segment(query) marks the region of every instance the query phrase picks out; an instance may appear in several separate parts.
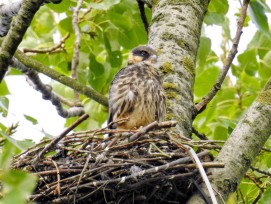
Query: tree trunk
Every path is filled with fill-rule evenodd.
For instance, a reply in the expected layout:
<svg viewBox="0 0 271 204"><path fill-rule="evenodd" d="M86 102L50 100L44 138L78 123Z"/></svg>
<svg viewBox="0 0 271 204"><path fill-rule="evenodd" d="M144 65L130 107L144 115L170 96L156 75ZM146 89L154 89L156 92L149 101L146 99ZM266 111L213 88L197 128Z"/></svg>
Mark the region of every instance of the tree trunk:
<svg viewBox="0 0 271 204"><path fill-rule="evenodd" d="M194 0L188 1L164 0L154 1L153 2L152 24L150 28L149 43L152 47L158 51L159 59L161 63L160 69L164 78L164 86L167 96L167 120L173 119L178 121L177 129L182 136L190 137L192 128L192 116L194 108L193 97L193 89L195 74L195 67L196 57L201 31L202 22L208 6L209 1L207 0L198 1Z"/></svg>

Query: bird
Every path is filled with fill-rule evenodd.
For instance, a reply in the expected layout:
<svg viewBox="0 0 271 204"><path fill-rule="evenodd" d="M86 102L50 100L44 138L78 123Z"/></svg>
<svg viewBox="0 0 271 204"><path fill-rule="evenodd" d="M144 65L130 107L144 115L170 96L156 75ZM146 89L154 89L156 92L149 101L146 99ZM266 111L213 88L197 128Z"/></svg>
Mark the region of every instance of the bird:
<svg viewBox="0 0 271 204"><path fill-rule="evenodd" d="M149 46L138 46L129 53L128 60L128 65L120 70L115 76L110 85L109 92L109 112L108 121L109 129L126 129L130 130L139 128L147 125L155 121L159 122L163 122L166 112L166 99L162 81L157 68L154 66L157 62L157 52ZM118 121L127 118L121 122L114 123L114 121Z"/></svg>

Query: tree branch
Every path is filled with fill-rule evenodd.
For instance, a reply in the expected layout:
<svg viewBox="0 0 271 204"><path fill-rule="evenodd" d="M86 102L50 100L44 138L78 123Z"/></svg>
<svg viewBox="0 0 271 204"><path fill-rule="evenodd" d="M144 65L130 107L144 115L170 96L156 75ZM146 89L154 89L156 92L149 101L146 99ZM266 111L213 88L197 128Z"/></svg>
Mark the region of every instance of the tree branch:
<svg viewBox="0 0 271 204"><path fill-rule="evenodd" d="M148 19L147 19L144 6L146 4L141 0L137 0L138 6L140 12L140 16L142 21L143 22L146 33L148 34L148 30L149 26Z"/></svg>
<svg viewBox="0 0 271 204"><path fill-rule="evenodd" d="M12 17L16 15L17 15L18 12L21 6L21 1L17 2L15 2L9 5L0 5L0 15L2 18L0 20L0 37L2 37L6 35L10 27L10 25L12 21Z"/></svg>
<svg viewBox="0 0 271 204"><path fill-rule="evenodd" d="M29 52L36 53L54 53L60 51L65 50L65 41L70 37L70 33L67 33L59 42L59 43L49 48L37 49L24 48L21 50L25 53Z"/></svg>
<svg viewBox="0 0 271 204"><path fill-rule="evenodd" d="M79 62L79 58L80 46L81 39L80 32L78 24L78 17L79 11L82 5L83 1L84 0L79 0L77 1L77 5L74 9L72 17L72 24L75 36L74 48L74 52L73 54L71 70L72 72L71 76L73 79L77 79L77 70ZM79 95L75 90L74 92L74 97L75 101L79 101Z"/></svg>
<svg viewBox="0 0 271 204"><path fill-rule="evenodd" d="M39 72L44 74L49 77L69 87L88 97L105 106L108 106L108 101L107 97L104 96L97 92L91 88L84 85L83 85L76 80L70 78L54 70L47 67L39 62L32 59L20 51L18 49L15 54L15 57L26 66Z"/></svg>
<svg viewBox="0 0 271 204"><path fill-rule="evenodd" d="M44 156L44 154L52 148L61 140L72 130L84 121L90 116L86 113L83 115L77 120L73 123L67 128L57 137L52 140L49 144L45 146L43 150L39 153L35 159L33 160L32 165L35 166L40 159Z"/></svg>
<svg viewBox="0 0 271 204"><path fill-rule="evenodd" d="M4 39L1 46L0 59L0 83L4 77L7 70L9 64L16 50L20 43L36 12L37 12L44 0L25 0L22 4L18 14L12 23L12 25L8 32L7 36Z"/></svg>
<svg viewBox="0 0 271 204"><path fill-rule="evenodd" d="M249 168L252 162L256 157L271 134L271 80L270 78L265 87L243 117L241 119L232 133L230 137L226 142L215 160L217 162L223 161L226 167L222 169L213 169L209 171L210 175L210 180L214 189L222 196L223 200L227 200L230 193L236 191L237 188L240 181L244 176L245 173ZM194 194L189 200L188 204L192 204L205 203L199 194ZM202 186L203 189L206 193L206 188ZM224 203L221 199L219 203Z"/></svg>
<svg viewBox="0 0 271 204"><path fill-rule="evenodd" d="M243 3L240 13L240 18L238 22L236 33L233 42L233 44L229 53L227 57L226 61L220 74L216 82L210 91L199 103L195 105L196 113L194 114L200 113L205 106L212 100L220 89L223 82L225 78L232 63L234 58L238 51L238 46L242 32L242 30L246 16L247 8L250 0L244 0Z"/></svg>
<svg viewBox="0 0 271 204"><path fill-rule="evenodd" d="M73 104L73 106L69 109L68 110L64 109L61 103L62 98L61 98L56 94L52 91L52 87L48 84L44 84L39 77L38 72L35 71L27 67L23 64L13 57L10 65L15 67L26 75L27 79L27 81L34 89L42 93L42 98L46 100L50 100L52 104L56 107L57 113L62 117L67 118L72 117L79 116L85 113L84 109L81 104Z"/></svg>

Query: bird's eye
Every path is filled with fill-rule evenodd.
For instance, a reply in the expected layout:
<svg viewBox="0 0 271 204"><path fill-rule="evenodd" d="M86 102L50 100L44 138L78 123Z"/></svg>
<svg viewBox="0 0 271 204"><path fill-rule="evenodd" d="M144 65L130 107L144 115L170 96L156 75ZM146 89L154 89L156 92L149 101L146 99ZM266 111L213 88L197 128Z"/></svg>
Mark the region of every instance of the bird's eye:
<svg viewBox="0 0 271 204"><path fill-rule="evenodd" d="M143 50L144 51L140 51L140 55L143 56L147 56L148 54L148 52L147 52Z"/></svg>

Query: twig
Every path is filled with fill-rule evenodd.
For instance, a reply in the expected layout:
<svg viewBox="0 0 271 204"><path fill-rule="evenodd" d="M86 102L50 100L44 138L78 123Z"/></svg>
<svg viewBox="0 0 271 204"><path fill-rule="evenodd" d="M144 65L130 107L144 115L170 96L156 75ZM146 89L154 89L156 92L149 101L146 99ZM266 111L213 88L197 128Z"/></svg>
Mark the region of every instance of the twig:
<svg viewBox="0 0 271 204"><path fill-rule="evenodd" d="M84 115L83 115L76 121L67 128L57 137L53 140L47 145L45 147L34 160L32 163L32 164L34 167L37 163L43 156L47 151L53 147L63 138L72 130L80 124L89 117L89 115L85 113Z"/></svg>
<svg viewBox="0 0 271 204"><path fill-rule="evenodd" d="M237 50L240 39L242 32L242 30L246 16L247 8L250 0L243 0L243 4L241 9L240 18L238 22L238 24L236 32L231 49L227 57L227 59L219 76L216 82L209 93L197 104L195 105L196 113L196 114L200 112L214 97L220 89L223 82L232 63L234 58L238 51L239 50Z"/></svg>
<svg viewBox="0 0 271 204"><path fill-rule="evenodd" d="M189 157L184 157L186 158L181 158L166 164L148 169L147 170L143 170L139 172L128 176L124 176L120 178L107 180L100 181L96 181L81 185L80 186L80 187L99 186L105 184L103 183L109 184L116 183L120 184L125 183L125 181L136 178L136 177L146 175L152 174L157 172L165 170L169 168L178 164L183 163L190 161L191 161L191 158ZM198 154L199 158L200 157L204 156L210 153L207 152L209 151L203 151Z"/></svg>
<svg viewBox="0 0 271 204"><path fill-rule="evenodd" d="M91 160L92 155L91 154L87 157L87 161L86 161L83 169L81 173L80 172L80 176L77 183L77 187L75 193L74 192L74 197L73 202L76 203L76 196L78 189L79 183L80 185L81 180L83 177L84 173L88 166L89 162L90 158Z"/></svg>
<svg viewBox="0 0 271 204"><path fill-rule="evenodd" d="M254 171L258 171L257 172L267 176L271 177L271 173L270 173L266 171L264 171L252 166L249 167Z"/></svg>
<svg viewBox="0 0 271 204"><path fill-rule="evenodd" d="M145 11L144 6L145 5L144 1L140 0L137 0L138 6L140 12L140 16L142 21L143 22L146 33L148 34L148 30L149 26Z"/></svg>
<svg viewBox="0 0 271 204"><path fill-rule="evenodd" d="M59 169L57 163L53 160L51 160L54 165L56 169L57 177L57 186L55 190L55 195L60 195L61 193L60 180L60 176Z"/></svg>
<svg viewBox="0 0 271 204"><path fill-rule="evenodd" d="M177 122L175 121L167 121L159 123L156 121L155 121L150 124L142 128L136 133L132 135L129 139L130 142L137 140L141 135L145 134L150 131L156 128L160 129L161 128L165 128L172 127L176 126Z"/></svg>
<svg viewBox="0 0 271 204"><path fill-rule="evenodd" d="M263 146L262 150L267 152L271 152L271 149L265 148Z"/></svg>
<svg viewBox="0 0 271 204"><path fill-rule="evenodd" d="M22 63L14 57L13 57L11 62L11 66L13 66L19 70L26 75L27 79L27 81L31 87L32 86L36 91L38 91L42 94L42 98L45 100L50 100L52 104L56 107L57 113L62 117L67 118L77 116L79 116L85 113L84 108L79 104L75 104L79 106L77 106L71 107L71 108L67 110L63 108L62 104L60 103L61 99L58 95L53 92L51 86L42 82L37 72L27 67Z"/></svg>
<svg viewBox="0 0 271 204"><path fill-rule="evenodd" d="M224 168L225 164L220 162L203 162L201 163L204 168ZM197 164L180 164L178 165L177 165L173 168L187 168L191 169L190 168L192 169L197 168Z"/></svg>
<svg viewBox="0 0 271 204"><path fill-rule="evenodd" d="M191 147L188 147L188 150L191 156L194 160L198 167L200 173L203 179L203 180L205 183L208 190L213 204L217 204L218 203L216 199L215 195L209 180L205 171L197 155Z"/></svg>
<svg viewBox="0 0 271 204"><path fill-rule="evenodd" d="M205 134L202 134L197 131L194 127L193 125L192 129L192 133L194 133L199 139L204 140L208 140L208 139Z"/></svg>
<svg viewBox="0 0 271 204"><path fill-rule="evenodd" d="M21 50L25 53L29 52L36 53L52 53L56 51L60 48L62 50L65 44L65 41L70 37L70 33L67 33L60 41L59 43L51 47L52 48L36 49L24 48Z"/></svg>
<svg viewBox="0 0 271 204"><path fill-rule="evenodd" d="M48 67L37 61L32 59L19 50L17 50L15 54L15 57L22 63L26 66L39 72L44 74L49 77L73 89L77 91L82 94L83 94L101 104L105 106L108 106L108 101L107 97L106 97L95 91L95 90L80 83L76 80L70 78Z"/></svg>
<svg viewBox="0 0 271 204"><path fill-rule="evenodd" d="M79 57L80 45L81 39L80 32L78 24L78 17L79 11L82 5L83 1L84 0L78 0L77 3L76 7L74 9L72 17L72 24L74 32L76 38L74 44L74 51L72 60L71 71L72 71L71 75L73 79L77 79L77 70L79 62ZM79 101L79 96L78 92L74 90L74 97L75 101Z"/></svg>

